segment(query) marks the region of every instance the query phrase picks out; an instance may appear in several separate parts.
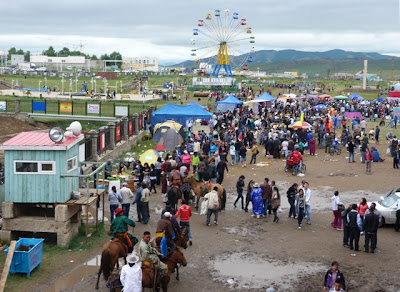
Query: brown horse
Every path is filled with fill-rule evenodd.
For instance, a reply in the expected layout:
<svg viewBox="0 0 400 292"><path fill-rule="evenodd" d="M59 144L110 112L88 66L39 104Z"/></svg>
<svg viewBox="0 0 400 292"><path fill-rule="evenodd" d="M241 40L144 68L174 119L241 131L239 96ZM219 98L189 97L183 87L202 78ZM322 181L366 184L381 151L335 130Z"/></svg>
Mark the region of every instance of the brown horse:
<svg viewBox="0 0 400 292"><path fill-rule="evenodd" d="M115 265L119 266L118 262L119 258L123 257L126 264L126 258L128 251L127 246L119 240L115 240L106 243L103 247L101 258L101 263L98 274L98 277L95 288L98 289L99 287L99 278L103 272L104 279L107 281L115 267Z"/></svg>
<svg viewBox="0 0 400 292"><path fill-rule="evenodd" d="M204 197L205 193L212 191L215 186L218 188L218 193L220 204L220 210L224 210L225 209L226 197L226 190L219 184L211 184L211 183L206 185L201 182L199 182L192 176L184 179L184 180L190 184L191 188L197 197L195 208L198 209L198 208L200 197Z"/></svg>
<svg viewBox="0 0 400 292"><path fill-rule="evenodd" d="M167 292L167 288L170 281L170 276L175 268L177 268L179 264L184 266L188 265L187 264L186 260L182 252L179 248L175 248L177 249L172 250L163 261L167 265L168 269L167 275L164 276L161 281L161 285L163 292ZM142 266L142 288L154 288L154 278L155 276L152 269L146 266ZM120 292L122 289L122 285L119 278L119 274L112 274L108 279L107 283L107 287L110 288L110 292ZM159 291L159 288L154 290Z"/></svg>

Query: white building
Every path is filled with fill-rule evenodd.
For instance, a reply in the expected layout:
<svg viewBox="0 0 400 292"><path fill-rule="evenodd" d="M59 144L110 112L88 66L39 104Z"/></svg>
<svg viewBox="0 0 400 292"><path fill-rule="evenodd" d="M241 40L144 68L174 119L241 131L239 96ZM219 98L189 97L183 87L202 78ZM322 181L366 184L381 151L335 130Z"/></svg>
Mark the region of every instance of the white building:
<svg viewBox="0 0 400 292"><path fill-rule="evenodd" d="M24 55L22 55L12 54L11 57L11 66L16 66L21 63L24 63Z"/></svg>
<svg viewBox="0 0 400 292"><path fill-rule="evenodd" d="M143 71L149 71L158 72L159 70L159 62L158 58L154 57L128 57L123 59L122 68L126 70L136 71L134 70Z"/></svg>

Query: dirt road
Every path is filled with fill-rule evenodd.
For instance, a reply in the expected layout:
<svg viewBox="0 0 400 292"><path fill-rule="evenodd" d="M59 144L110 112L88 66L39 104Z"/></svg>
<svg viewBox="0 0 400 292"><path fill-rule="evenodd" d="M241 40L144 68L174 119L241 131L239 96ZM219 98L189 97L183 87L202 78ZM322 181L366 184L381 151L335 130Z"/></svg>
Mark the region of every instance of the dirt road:
<svg viewBox="0 0 400 292"><path fill-rule="evenodd" d="M317 150L318 156L312 157L306 155L307 172L305 177L294 177L283 172L284 160L273 160L262 158L260 153L261 161L268 161L269 165L261 166L248 165L245 169L239 166L230 167L223 184L228 192L227 210L219 215L219 226L206 226L205 217L196 213L190 221L195 244L184 251L189 266L180 268L180 281L171 280L169 291L230 291L234 290L263 291L269 287L273 287L278 291L322 291L323 278L332 261L337 260L346 279L347 291L400 291L400 278L398 277L400 252L400 233L395 233L392 226L380 229L378 235L378 246L376 254L367 254L363 252L354 252L342 246L342 232L332 229L330 223L333 218L330 198L335 190L339 190L341 197L345 204L358 203L361 197L366 197L368 201L377 199L391 188L400 186L398 181L399 171L392 168L391 158L387 157L385 162L372 164L372 174L366 174L365 165L358 163L347 164L345 152L338 156L325 155L321 150ZM235 184L240 174L245 174L247 183L250 178L260 183L265 176L277 181L282 198L282 211L279 223L274 223L272 217L257 219L238 208L233 208L233 202L236 198ZM302 230L297 228L297 220L287 217L289 205L286 198L286 190L294 182L300 183L302 179L309 181L312 192L312 206L311 225L305 225ZM94 291L95 281L96 259L72 273L69 280L66 275L57 281L64 281L62 286L58 286L56 281L48 291ZM151 196L151 219L147 227L139 222L134 232L139 238L146 229L154 234L159 210L163 206L160 194ZM100 291L108 291L102 278ZM378 147L382 154L386 152L383 145ZM360 238L360 246L362 249L364 237ZM131 215L136 219L136 212L131 210Z"/></svg>

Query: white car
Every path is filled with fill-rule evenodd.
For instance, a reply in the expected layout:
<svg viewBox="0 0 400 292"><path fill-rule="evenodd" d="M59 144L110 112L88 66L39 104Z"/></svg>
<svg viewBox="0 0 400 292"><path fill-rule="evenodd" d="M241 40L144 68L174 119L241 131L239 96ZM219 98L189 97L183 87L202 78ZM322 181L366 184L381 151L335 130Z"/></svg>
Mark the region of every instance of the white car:
<svg viewBox="0 0 400 292"><path fill-rule="evenodd" d="M388 192L385 197L381 196L379 201L375 201L376 205L376 208L380 213L382 217L381 224L382 227L385 224L395 224L396 220L397 203L400 198L400 188L396 188L398 189L393 189Z"/></svg>

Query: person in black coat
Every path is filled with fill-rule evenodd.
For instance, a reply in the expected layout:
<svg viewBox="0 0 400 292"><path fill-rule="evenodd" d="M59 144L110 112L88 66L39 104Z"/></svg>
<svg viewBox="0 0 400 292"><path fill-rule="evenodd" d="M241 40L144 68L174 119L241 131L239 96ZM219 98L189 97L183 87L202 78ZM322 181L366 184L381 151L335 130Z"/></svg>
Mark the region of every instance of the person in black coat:
<svg viewBox="0 0 400 292"><path fill-rule="evenodd" d="M365 234L365 252L369 253L369 243L371 240L371 253L373 253L376 248L377 238L377 234L379 223L379 216L376 214L374 214L374 207L370 205L369 212L369 213L365 215L364 224L363 222L363 227Z"/></svg>

